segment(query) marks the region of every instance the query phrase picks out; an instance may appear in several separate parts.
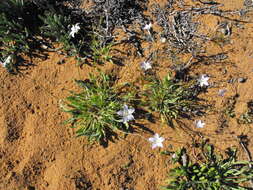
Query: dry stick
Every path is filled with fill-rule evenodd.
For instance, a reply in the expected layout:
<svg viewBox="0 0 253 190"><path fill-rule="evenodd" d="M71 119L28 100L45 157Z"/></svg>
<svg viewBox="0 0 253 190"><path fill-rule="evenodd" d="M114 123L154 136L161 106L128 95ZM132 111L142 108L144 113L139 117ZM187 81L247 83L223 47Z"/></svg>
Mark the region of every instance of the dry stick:
<svg viewBox="0 0 253 190"><path fill-rule="evenodd" d="M128 38L126 38L126 42L127 41L129 40L131 36L133 36L131 32L132 31L130 31L127 29L126 28L123 24L121 26L123 30L128 36ZM143 56L139 47L136 47L135 43L134 46L137 50L138 55L142 57ZM119 44L125 41L125 39L122 39L119 43Z"/></svg>
<svg viewBox="0 0 253 190"><path fill-rule="evenodd" d="M213 14L216 16L218 16L222 18L226 19L230 21L238 22L247 24L252 23L253 23L253 22L245 21L231 18L230 18L226 16Z"/></svg>
<svg viewBox="0 0 253 190"><path fill-rule="evenodd" d="M188 12L192 12L193 10L194 14L210 14L221 17L222 18L232 21L246 23L252 23L252 22L240 20L231 18L227 16L224 15L233 14L231 15L236 14L240 14L240 11L223 11L218 9L218 7L222 7L223 6L222 4L218 4L218 5L209 6L205 7L201 8L203 7L199 8L193 7L189 9L187 9L182 13Z"/></svg>
<svg viewBox="0 0 253 190"><path fill-rule="evenodd" d="M106 21L106 36L108 36L109 24L109 20L108 11L109 10L105 9Z"/></svg>
<svg viewBox="0 0 253 190"><path fill-rule="evenodd" d="M191 58L189 60L184 66L182 70L186 70L187 69L191 66L193 62L192 61L194 57L192 55Z"/></svg>
<svg viewBox="0 0 253 190"><path fill-rule="evenodd" d="M150 31L150 29L147 30L150 37L153 42L154 42L154 39Z"/></svg>
<svg viewBox="0 0 253 190"><path fill-rule="evenodd" d="M248 158L248 161L251 163L248 164L251 169L252 169L252 163L251 165L252 159L251 154L244 142L240 139L242 138L237 137L237 139L238 139L240 144L245 152ZM252 189L253 187L253 179L251 179L250 182Z"/></svg>
<svg viewBox="0 0 253 190"><path fill-rule="evenodd" d="M199 2L203 4L211 5L215 5L219 3L212 1L204 2L201 0L196 0Z"/></svg>

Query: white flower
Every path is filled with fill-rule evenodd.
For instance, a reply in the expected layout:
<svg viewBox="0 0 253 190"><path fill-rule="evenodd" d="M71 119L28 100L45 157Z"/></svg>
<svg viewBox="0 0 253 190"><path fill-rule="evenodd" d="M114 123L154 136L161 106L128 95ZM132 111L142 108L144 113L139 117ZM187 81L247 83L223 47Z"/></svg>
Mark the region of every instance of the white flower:
<svg viewBox="0 0 253 190"><path fill-rule="evenodd" d="M79 23L76 24L71 27L71 29L70 36L74 37L75 34L78 33L78 32L80 29Z"/></svg>
<svg viewBox="0 0 253 190"><path fill-rule="evenodd" d="M5 60L4 62L0 62L0 63L3 67L7 67L5 66L10 63L12 60L12 56L10 54Z"/></svg>
<svg viewBox="0 0 253 190"><path fill-rule="evenodd" d="M151 21L148 25L147 23L143 28L145 30L150 30L152 26L152 25Z"/></svg>
<svg viewBox="0 0 253 190"><path fill-rule="evenodd" d="M198 128L202 128L206 125L205 124L203 121L199 120L196 120L198 121L195 121L195 126Z"/></svg>
<svg viewBox="0 0 253 190"><path fill-rule="evenodd" d="M126 104L122 107L124 108L116 113L120 116L122 116L122 119L120 121L124 123L127 123L129 121L134 120L134 116L131 114L133 114L135 110L134 108L130 108L130 110Z"/></svg>
<svg viewBox="0 0 253 190"><path fill-rule="evenodd" d="M209 78L208 76L204 74L203 76L202 74L198 80L198 82L201 87L206 86L210 85L209 84L208 82Z"/></svg>
<svg viewBox="0 0 253 190"><path fill-rule="evenodd" d="M162 137L158 137L160 136L156 133L154 136L149 138L148 141L152 143L152 149L156 148L157 147L161 147L162 149L163 145L164 144L162 144L165 139Z"/></svg>
<svg viewBox="0 0 253 190"><path fill-rule="evenodd" d="M159 40L163 43L167 42L166 41L166 38L164 37L163 37Z"/></svg>
<svg viewBox="0 0 253 190"><path fill-rule="evenodd" d="M152 68L152 66L150 62L146 61L145 61L141 63L140 66L140 67L145 71Z"/></svg>

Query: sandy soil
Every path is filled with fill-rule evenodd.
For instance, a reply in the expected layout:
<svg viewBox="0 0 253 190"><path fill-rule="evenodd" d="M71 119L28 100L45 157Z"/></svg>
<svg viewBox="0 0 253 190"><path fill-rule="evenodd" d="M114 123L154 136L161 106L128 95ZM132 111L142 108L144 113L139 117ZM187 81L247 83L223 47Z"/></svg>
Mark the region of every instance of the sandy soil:
<svg viewBox="0 0 253 190"><path fill-rule="evenodd" d="M153 123L143 120L138 120L139 126L133 126L137 132L133 133L143 136L119 134L119 138L105 146L95 143L91 144L84 138L75 138L75 130L63 125L62 122L69 117L59 109L59 101L69 95L68 91L76 89L74 79L86 79L89 72L94 72L96 68L85 65L81 68L77 67L75 60L71 58L65 59L65 64L57 64L64 57L55 53L49 53L47 60L37 59L27 60L35 65L24 68L21 75L9 75L4 68L0 68L0 177L0 190L120 190L154 190L164 183L168 169L172 166L168 156L161 155L157 149L152 150L147 140L154 133L158 133L169 139L165 143L165 147L171 147L173 151L182 146L187 147L190 152L194 150L193 141L198 141L202 137L211 141L220 152L228 147L237 147L239 151L239 157L243 159L247 158L238 141L237 136L242 134L247 135L250 140L253 136L252 125L239 125L234 118L227 118L228 122L227 126L220 127L223 117L222 110L227 104L227 98L239 94L235 106L235 112L237 117L246 110L247 102L252 99L253 89L252 85L253 77L253 23L241 23L242 27L237 27L232 20L226 20L232 25L232 33L229 39L229 43L221 46L210 45L208 52L214 54L221 51L226 52L229 57L226 62L216 63L200 62L191 68L191 75L204 74L210 75L211 86L201 97L208 103L213 105L205 116L189 120L183 119L184 124L195 132L185 132L179 129L174 130L157 120ZM104 71L117 72L121 81L136 81L141 74L139 64L142 58L131 56L124 61L124 66L118 66L109 63L99 67ZM167 73L172 62L163 54L157 57L157 71L161 76ZM207 15L201 19L206 25L205 30L214 33L217 23L226 19ZM243 8L243 0L223 0L226 10ZM195 119L201 119L206 122L206 127L202 129L196 129L194 125ZM162 44L158 42L145 52L145 56L155 49L162 52ZM229 78L247 77L246 82L242 83L238 82L228 83ZM223 97L217 95L219 88L228 90ZM252 13L242 18L247 21L253 20ZM249 150L252 150L252 143L249 143ZM132 49L129 47L121 47L119 48ZM150 44L143 44L143 46L150 46ZM150 1L150 5L155 1Z"/></svg>

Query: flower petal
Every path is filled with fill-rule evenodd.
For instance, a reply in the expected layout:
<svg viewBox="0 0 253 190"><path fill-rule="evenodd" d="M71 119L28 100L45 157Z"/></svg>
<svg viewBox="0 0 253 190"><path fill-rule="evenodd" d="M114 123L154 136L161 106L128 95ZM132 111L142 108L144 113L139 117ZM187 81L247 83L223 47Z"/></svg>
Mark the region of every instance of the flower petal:
<svg viewBox="0 0 253 190"><path fill-rule="evenodd" d="M116 113L120 116L123 116L123 110L121 110Z"/></svg>
<svg viewBox="0 0 253 190"><path fill-rule="evenodd" d="M128 113L131 114L135 112L135 109L134 108L130 108L129 110L128 108Z"/></svg>
<svg viewBox="0 0 253 190"><path fill-rule="evenodd" d="M163 144L160 142L155 144L157 145L155 146L163 148Z"/></svg>
<svg viewBox="0 0 253 190"><path fill-rule="evenodd" d="M134 120L134 116L132 115L128 115L123 118L127 120L127 122L133 120Z"/></svg>
<svg viewBox="0 0 253 190"><path fill-rule="evenodd" d="M155 143L153 144L152 145L152 149L156 148L157 146L157 144Z"/></svg>
<svg viewBox="0 0 253 190"><path fill-rule="evenodd" d="M123 110L128 110L128 107L125 103L123 106Z"/></svg>
<svg viewBox="0 0 253 190"><path fill-rule="evenodd" d="M147 140L151 142L152 142L152 143L156 141L157 140L153 137L151 137Z"/></svg>
<svg viewBox="0 0 253 190"><path fill-rule="evenodd" d="M160 140L158 141L162 143L165 139L162 137L161 137L158 139Z"/></svg>
<svg viewBox="0 0 253 190"><path fill-rule="evenodd" d="M206 86L208 86L210 84L206 81L205 81L202 83Z"/></svg>

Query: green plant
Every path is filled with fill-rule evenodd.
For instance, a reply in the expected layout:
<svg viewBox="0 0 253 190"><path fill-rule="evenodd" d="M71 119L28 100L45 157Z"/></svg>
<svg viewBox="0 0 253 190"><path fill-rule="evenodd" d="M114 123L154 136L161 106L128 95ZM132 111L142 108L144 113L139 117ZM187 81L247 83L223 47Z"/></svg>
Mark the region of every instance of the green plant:
<svg viewBox="0 0 253 190"><path fill-rule="evenodd" d="M91 54L92 60L95 64L102 64L106 62L113 62L113 58L111 54L113 43L113 42L108 43L104 42L100 39L96 33L93 33L91 37L92 39L90 45Z"/></svg>
<svg viewBox="0 0 253 190"><path fill-rule="evenodd" d="M67 100L62 104L63 111L67 112L71 114L71 118L64 123L70 124L75 128L79 128L76 132L78 136L87 136L89 140L95 140L100 141L105 140L115 130L125 130L129 127L127 122L122 123L121 119L117 113L122 107L126 103L131 103L132 94L121 90L126 86L124 85L119 87L115 86L115 79L113 75L108 75L101 72L98 76L90 75L90 79L86 81L76 81L77 83L82 89L81 93L70 92L73 94L65 99Z"/></svg>
<svg viewBox="0 0 253 190"><path fill-rule="evenodd" d="M85 25L82 17L79 16L78 22L75 21L77 16L69 10L60 9L56 11L54 8L50 8L50 9L40 16L44 26L40 27L42 36L47 37L53 42L58 42L61 46L55 50L63 49L68 56L73 56L79 61L77 62L81 64L89 58L96 62L100 61L108 60L110 59L109 55L110 47L106 46L100 49L98 46L99 40L94 38L94 39L89 36L96 36L94 32L89 28L88 24Z"/></svg>
<svg viewBox="0 0 253 190"><path fill-rule="evenodd" d="M249 124L253 123L253 114L248 112L247 112L245 113L244 113L241 115L240 116L237 120L238 123L241 124Z"/></svg>
<svg viewBox="0 0 253 190"><path fill-rule="evenodd" d="M27 26L26 26L24 18L25 18L25 5L23 1L21 0L7 0L0 5L0 12L1 10L0 17L0 53L1 59L0 61L3 62L10 56L13 57L11 58L16 57L22 53L28 53L30 49L30 42L31 36ZM13 59L5 65L6 69L11 73L15 71L17 66L15 61L13 61L17 59Z"/></svg>
<svg viewBox="0 0 253 190"><path fill-rule="evenodd" d="M253 102L252 100L248 102L247 105L248 110L244 113L240 115L240 116L237 120L238 123L241 124L249 124L253 123Z"/></svg>
<svg viewBox="0 0 253 190"><path fill-rule="evenodd" d="M215 155L214 150L212 145L206 144L202 148L202 155L205 160L201 163L193 163L190 161L185 149L184 148L177 152L173 157L174 162L180 165L170 170L169 175L170 177L167 182L169 184L162 189L166 190L184 190L188 189L197 190L244 190L249 189L241 184L247 182L252 179L253 175L253 171L250 166L251 163L246 161L236 161L236 149L228 149L226 158L219 156Z"/></svg>
<svg viewBox="0 0 253 190"><path fill-rule="evenodd" d="M73 42L72 44L70 33L71 19L70 15L66 16L61 12L62 13L58 13L53 9L50 10L45 12L44 15L40 15L39 17L42 21L43 22L43 26L41 28L41 32L44 37L48 37L53 41L59 42L59 43L63 44L64 49L67 51L71 50L73 46Z"/></svg>
<svg viewBox="0 0 253 190"><path fill-rule="evenodd" d="M19 65L16 61L19 56L26 54L32 56L31 49L34 48L37 41L36 36L40 24L38 16L42 10L39 10L36 6L32 1L14 0L6 0L0 3L0 57L1 55L0 61L5 63L9 56L13 59L3 66L11 73L16 73L18 70L18 65Z"/></svg>
<svg viewBox="0 0 253 190"><path fill-rule="evenodd" d="M24 22L23 17L25 13L25 5L27 5L27 3L22 0L6 0L2 2L1 1L0 8L1 13L4 13L8 15L8 17L17 21L18 20L20 20L20 22Z"/></svg>
<svg viewBox="0 0 253 190"><path fill-rule="evenodd" d="M29 35L27 29L25 28L20 24L19 24L7 19L6 15L4 13L0 14L0 42L0 53L1 59L0 61L3 62L10 56L15 57L20 54L23 53L28 53L30 48L29 45L28 41ZM15 71L17 66L15 61L10 61L9 63L5 65L6 69L11 73ZM16 59L11 59L14 60Z"/></svg>
<svg viewBox="0 0 253 190"><path fill-rule="evenodd" d="M60 8L56 9L51 7L43 14L39 16L43 24L40 28L42 37L48 38L53 42L59 42L60 47L56 49L57 51L63 49L65 53L69 56L74 56L78 61L82 61L86 59L85 54L86 48L87 50L86 43L89 48L90 42L86 35L87 31L84 24L83 17L79 16L79 17L69 10L65 8Z"/></svg>
<svg viewBox="0 0 253 190"><path fill-rule="evenodd" d="M144 90L142 101L147 108L152 111L158 112L162 120L171 124L173 120L181 116L188 116L192 114L196 111L200 110L201 106L197 104L197 96L198 92L196 88L191 84L185 84L178 82L174 79L168 75L162 80L155 78L151 78L149 83Z"/></svg>
<svg viewBox="0 0 253 190"><path fill-rule="evenodd" d="M236 116L235 112L234 108L235 110L235 105L239 96L238 95L238 94L235 95L228 98L227 99L225 103L225 108L224 106L223 112L225 115L226 116L233 118Z"/></svg>

